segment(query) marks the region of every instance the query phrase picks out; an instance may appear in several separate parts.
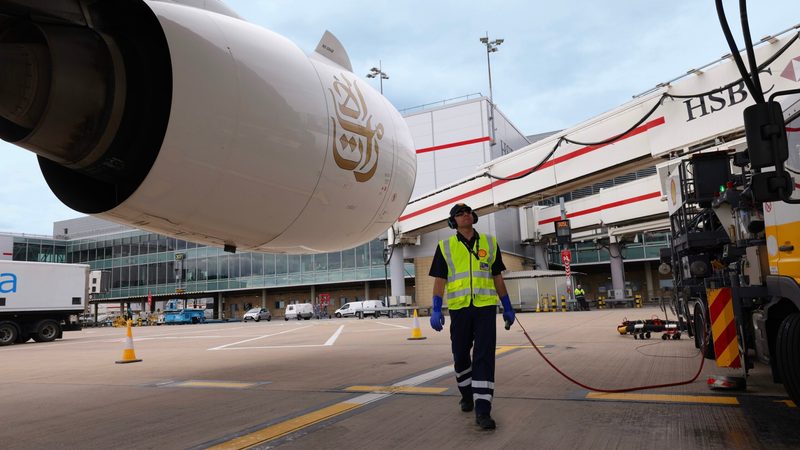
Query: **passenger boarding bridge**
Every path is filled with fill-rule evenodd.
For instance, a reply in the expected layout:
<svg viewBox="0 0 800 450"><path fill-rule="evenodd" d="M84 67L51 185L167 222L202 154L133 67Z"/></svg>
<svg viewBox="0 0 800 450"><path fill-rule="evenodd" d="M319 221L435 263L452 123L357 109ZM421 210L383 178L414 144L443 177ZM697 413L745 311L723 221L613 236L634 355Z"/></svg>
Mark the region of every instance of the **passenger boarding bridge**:
<svg viewBox="0 0 800 450"><path fill-rule="evenodd" d="M554 222L561 217L560 206L530 206L544 199L553 197L621 175L656 166L660 172L668 171L672 164L668 160L700 151L743 150L746 146L742 116L744 108L754 103L731 57L729 56L660 85L618 108L484 164L470 176L412 200L395 225L400 242L409 242L418 236L445 226L445 219L453 203L466 202L482 215L512 207L521 208L522 240L537 242L554 233ZM602 190L598 193L566 203L566 214L577 239L584 239L604 233L612 242L621 235L668 228L666 189L658 174ZM756 47L756 56L761 68L761 81L767 93L800 88L800 46L797 26L774 37L765 37ZM796 118L800 111L798 95L779 97L786 118ZM800 168L799 156L794 152L789 161Z"/></svg>

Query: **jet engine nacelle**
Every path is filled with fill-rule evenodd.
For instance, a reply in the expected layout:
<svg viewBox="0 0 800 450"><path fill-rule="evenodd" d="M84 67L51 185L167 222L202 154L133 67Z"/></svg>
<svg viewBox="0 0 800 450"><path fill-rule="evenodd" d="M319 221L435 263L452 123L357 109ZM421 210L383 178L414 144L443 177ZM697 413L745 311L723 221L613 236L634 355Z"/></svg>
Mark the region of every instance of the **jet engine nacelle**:
<svg viewBox="0 0 800 450"><path fill-rule="evenodd" d="M417 169L412 139L403 118L385 98L352 73L347 54L334 36L326 32L316 51L309 57L288 39L240 19L221 2L207 2L213 11L173 2L133 0L51 1L0 0L0 138L38 154L42 172L53 193L70 208L131 226L187 240L229 248L299 253L331 251L353 247L376 237L396 221L410 197Z"/></svg>

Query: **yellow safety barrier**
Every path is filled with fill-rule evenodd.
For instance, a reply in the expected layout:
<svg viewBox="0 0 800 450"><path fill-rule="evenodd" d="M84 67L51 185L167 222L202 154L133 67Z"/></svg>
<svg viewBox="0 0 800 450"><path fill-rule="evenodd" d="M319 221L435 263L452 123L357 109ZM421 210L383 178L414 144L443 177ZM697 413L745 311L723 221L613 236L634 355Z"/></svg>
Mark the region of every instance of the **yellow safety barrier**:
<svg viewBox="0 0 800 450"><path fill-rule="evenodd" d="M554 312L558 311L557 310L557 299L556 295L553 295L551 299L551 310Z"/></svg>
<svg viewBox="0 0 800 450"><path fill-rule="evenodd" d="M562 295L561 298L561 310L562 312L566 312L567 310L567 301L566 296Z"/></svg>
<svg viewBox="0 0 800 450"><path fill-rule="evenodd" d="M641 308L642 306L642 297L640 294L636 294L634 298L635 308Z"/></svg>
<svg viewBox="0 0 800 450"><path fill-rule="evenodd" d="M544 300L543 308L543 312L549 312L549 297L547 294L543 296Z"/></svg>

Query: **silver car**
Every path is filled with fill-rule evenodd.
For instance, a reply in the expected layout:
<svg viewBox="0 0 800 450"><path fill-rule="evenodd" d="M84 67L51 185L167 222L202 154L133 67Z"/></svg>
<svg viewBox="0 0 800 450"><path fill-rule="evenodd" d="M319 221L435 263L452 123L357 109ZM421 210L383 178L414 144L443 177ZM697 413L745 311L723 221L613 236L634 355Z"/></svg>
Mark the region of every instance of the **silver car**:
<svg viewBox="0 0 800 450"><path fill-rule="evenodd" d="M243 322L247 322L249 320L253 320L257 322L263 319L270 321L271 319L271 314L269 310L264 308L252 308L244 314L243 318Z"/></svg>

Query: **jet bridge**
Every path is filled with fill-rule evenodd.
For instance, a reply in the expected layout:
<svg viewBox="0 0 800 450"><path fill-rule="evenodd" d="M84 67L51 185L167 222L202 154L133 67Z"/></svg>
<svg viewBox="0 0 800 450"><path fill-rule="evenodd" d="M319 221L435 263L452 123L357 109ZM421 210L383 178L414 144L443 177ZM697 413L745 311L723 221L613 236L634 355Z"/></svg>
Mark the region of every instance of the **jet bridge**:
<svg viewBox="0 0 800 450"><path fill-rule="evenodd" d="M480 216L511 207L520 207L616 176L657 165L665 160L697 152L745 148L745 141L742 115L744 108L754 103L739 74L730 55L659 85L622 106L478 167L474 174L410 201L395 226L399 235L410 238L444 227L452 203L467 202ZM648 180L600 193L582 201L571 202L568 209L575 220L574 228L618 222L625 223L650 220L652 215L666 214L666 207L661 200L664 192L658 188L657 176ZM767 93L800 88L800 44L797 39L800 24L773 37L765 37L755 48L763 85ZM798 95L779 97L788 118L798 114ZM558 216L557 208L539 214L542 234L552 233L552 219Z"/></svg>

